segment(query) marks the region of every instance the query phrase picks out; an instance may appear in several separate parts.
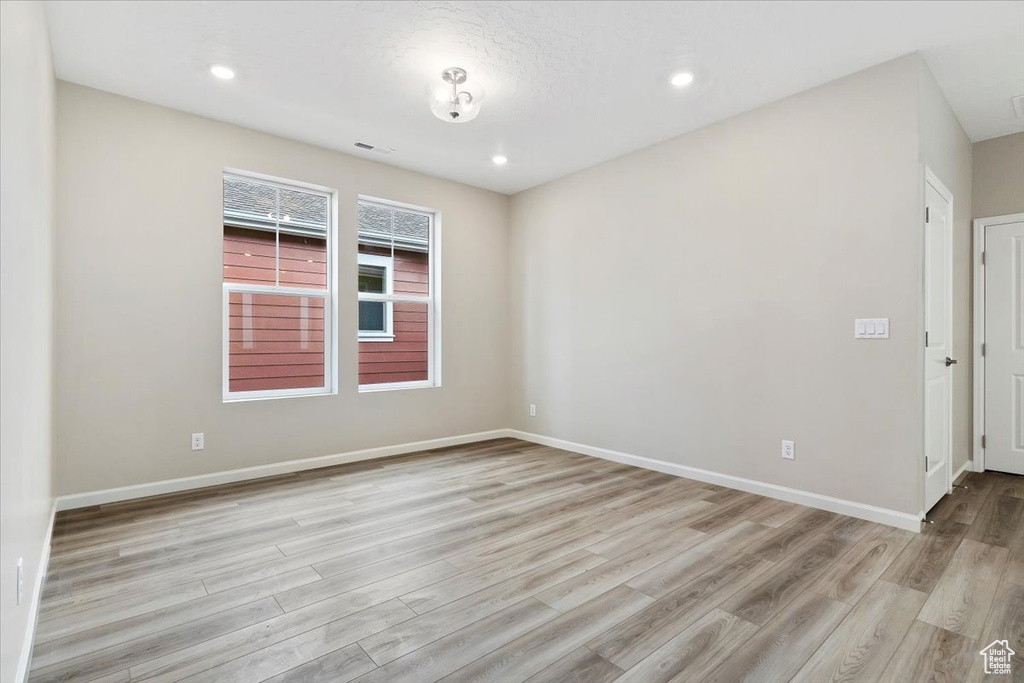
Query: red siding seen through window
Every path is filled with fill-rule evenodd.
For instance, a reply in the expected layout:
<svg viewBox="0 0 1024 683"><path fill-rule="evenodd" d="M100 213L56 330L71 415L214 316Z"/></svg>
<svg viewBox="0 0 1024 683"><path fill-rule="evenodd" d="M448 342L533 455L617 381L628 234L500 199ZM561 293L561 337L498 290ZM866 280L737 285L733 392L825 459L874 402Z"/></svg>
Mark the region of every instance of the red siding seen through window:
<svg viewBox="0 0 1024 683"><path fill-rule="evenodd" d="M232 292L229 297L229 390L238 391L323 387L324 324L323 298L277 294L247 294ZM394 303L393 308L393 342L360 342L358 363L359 383L363 385L426 380L428 376L427 305L418 303ZM275 235L271 232L224 226L224 281L248 284L275 285ZM281 233L280 238L280 285L292 287L326 287L327 254L324 240ZM424 295L429 293L429 261L427 253L395 249L393 293ZM390 254L390 250L360 245L360 253Z"/></svg>
<svg viewBox="0 0 1024 683"><path fill-rule="evenodd" d="M385 342L359 342L359 384L364 385L398 382L421 381L428 379L428 347L427 336L428 306L424 303L393 303L393 326L394 340ZM395 294L414 294L422 296L429 294L429 261L427 253L395 249L393 258L394 266L393 290ZM390 249L376 248L360 245L360 253L390 255Z"/></svg>
<svg viewBox="0 0 1024 683"><path fill-rule="evenodd" d="M233 392L301 388L320 388L324 386L324 299L312 296L231 292L229 296L229 390ZM265 285L275 285L275 235L271 232L225 226L223 248L225 282ZM280 238L280 286L326 288L326 240L281 233Z"/></svg>

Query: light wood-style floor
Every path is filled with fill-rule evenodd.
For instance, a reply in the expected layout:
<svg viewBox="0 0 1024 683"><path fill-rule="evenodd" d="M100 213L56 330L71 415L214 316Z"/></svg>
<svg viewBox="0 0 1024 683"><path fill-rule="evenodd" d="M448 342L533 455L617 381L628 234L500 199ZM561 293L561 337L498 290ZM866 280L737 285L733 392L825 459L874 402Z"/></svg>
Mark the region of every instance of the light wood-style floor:
<svg viewBox="0 0 1024 683"><path fill-rule="evenodd" d="M553 682L768 681L982 681L980 648L1005 637L1017 651L1014 681L1024 675L1024 477L973 473L933 512L934 523L919 535L818 510L512 440L502 440L62 513L58 517L32 662L30 681L159 681L387 683L445 681Z"/></svg>

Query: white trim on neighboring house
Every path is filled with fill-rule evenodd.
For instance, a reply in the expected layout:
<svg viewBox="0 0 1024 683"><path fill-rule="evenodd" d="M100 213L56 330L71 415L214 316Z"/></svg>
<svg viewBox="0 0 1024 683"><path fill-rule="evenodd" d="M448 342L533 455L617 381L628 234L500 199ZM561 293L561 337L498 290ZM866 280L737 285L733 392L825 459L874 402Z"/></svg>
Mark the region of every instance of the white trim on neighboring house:
<svg viewBox="0 0 1024 683"><path fill-rule="evenodd" d="M370 266L384 269L384 290L383 295L389 296L393 294L394 270L394 257L375 254L368 254L359 252L357 262L358 266ZM364 331L358 328L358 342L393 342L395 337L393 327L393 304L389 301L383 301L384 311L384 329L380 331ZM365 302L361 294L357 303Z"/></svg>
<svg viewBox="0 0 1024 683"><path fill-rule="evenodd" d="M55 499L52 505L33 589L29 606L28 622L15 679L19 683L27 680L34 640L41 600L41 594L47 571L56 512L58 508L58 504Z"/></svg>
<svg viewBox="0 0 1024 683"><path fill-rule="evenodd" d="M945 336L947 343L948 358L956 358L953 342L953 289L952 285L953 263L953 233L955 226L954 218L955 214L953 194L926 164L924 170L924 184L922 195L923 206L921 227L923 232L924 256L925 262L922 269L922 277L927 276L927 185L931 185L949 204L948 228L946 232L946 249L945 278L948 289L947 314ZM953 473L953 402L954 397L952 376L950 372L947 408L947 451L946 455L947 495L952 493ZM924 350L920 366L921 373L920 385L923 393L926 380L927 347ZM920 490L921 502L926 499L926 478L921 476ZM922 450L920 457L924 460L926 456L924 449L927 442L927 433L922 433ZM926 407L922 399L922 430L926 427ZM927 283L922 280L922 296L927 297ZM922 299L922 305L927 304L927 299Z"/></svg>
<svg viewBox="0 0 1024 683"><path fill-rule="evenodd" d="M66 510L189 490L331 466L466 444L475 442L508 437L508 430L499 429L488 431L351 451L342 453L274 463L110 489L58 496L57 510Z"/></svg>
<svg viewBox="0 0 1024 683"><path fill-rule="evenodd" d="M981 349L986 340L985 329L986 312L985 267L983 256L986 245L986 231L988 227L1024 221L1024 213L1006 215L974 219L973 224L973 251L972 255L973 269L973 397L974 401L973 416L972 458L973 470L980 472L985 470L985 448L982 440L985 433L985 357Z"/></svg>
<svg viewBox="0 0 1024 683"><path fill-rule="evenodd" d="M513 429L508 431L508 436L535 443L612 461L739 490L802 505L888 525L919 533L923 513L914 514L902 512L801 490L645 457L577 443Z"/></svg>

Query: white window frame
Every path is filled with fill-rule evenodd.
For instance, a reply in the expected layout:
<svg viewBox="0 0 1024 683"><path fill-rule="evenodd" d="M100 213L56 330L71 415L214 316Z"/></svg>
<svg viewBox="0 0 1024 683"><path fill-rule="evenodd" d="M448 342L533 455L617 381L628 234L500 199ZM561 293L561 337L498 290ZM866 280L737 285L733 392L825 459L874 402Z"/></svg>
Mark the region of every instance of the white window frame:
<svg viewBox="0 0 1024 683"><path fill-rule="evenodd" d="M364 265L385 268L384 286L386 295L393 295L394 271L394 261L393 257L374 254L358 253L358 266ZM390 301L384 304L385 308L384 316L385 328L382 332L358 330L358 342L394 342L393 321L393 305ZM361 295L359 301L367 301Z"/></svg>
<svg viewBox="0 0 1024 683"><path fill-rule="evenodd" d="M408 389L436 388L441 386L441 212L429 208L365 195L358 195L358 202L422 214L429 218L428 237L428 292L427 296L395 293L383 295L356 292L359 301L383 301L389 303L414 303L427 305L427 380L362 385L357 381L359 394ZM358 311L356 327L358 331Z"/></svg>
<svg viewBox="0 0 1024 683"><path fill-rule="evenodd" d="M333 332L333 321L337 319L337 270L336 266L337 208L337 192L327 187L236 169L224 169L222 177L266 184L280 189L295 190L320 195L328 200L328 222L326 251L327 287L322 290L312 288L249 284L222 282L222 399L224 403L337 394L337 349L336 336ZM244 391L230 391L230 297L231 293L303 296L322 299L324 303L324 381L322 387ZM222 199L221 225L223 230L223 203Z"/></svg>

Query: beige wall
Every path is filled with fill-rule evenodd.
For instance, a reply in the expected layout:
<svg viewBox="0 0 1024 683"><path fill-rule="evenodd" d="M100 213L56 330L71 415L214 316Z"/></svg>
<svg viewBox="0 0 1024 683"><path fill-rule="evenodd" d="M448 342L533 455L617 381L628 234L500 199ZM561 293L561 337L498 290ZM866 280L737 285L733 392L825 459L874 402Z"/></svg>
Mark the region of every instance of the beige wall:
<svg viewBox="0 0 1024 683"><path fill-rule="evenodd" d="M922 219L918 100L919 58L911 55L513 196L511 207L512 426L532 432L915 514L921 510L922 397L921 345ZM890 340L853 340L854 318L890 317ZM780 439L796 440L796 461L780 459ZM529 403L537 404L538 417L528 417Z"/></svg>
<svg viewBox="0 0 1024 683"><path fill-rule="evenodd" d="M919 511L921 280L921 163L930 166L955 193L955 279L969 278L970 145L920 58L911 55L515 196L505 197L81 87L59 83L59 163L57 452L59 492L80 492L508 426L912 513ZM354 199L360 192L438 208L444 213L444 282L474 285L444 288L444 388L359 396L355 390L355 339L341 326L339 396L222 405L220 398L220 337L194 331L220 328L220 170L228 166L337 187L341 203L341 283L353 277ZM955 466L965 461L969 442L969 290L957 285L955 345L965 362L956 380ZM853 341L853 317L889 316L893 335L889 341ZM782 437L797 440L797 461L784 463L777 455ZM193 430L206 432L207 450L191 453L187 437ZM340 321L354 320L354 300L340 297ZM527 403L538 403L538 418L526 418Z"/></svg>
<svg viewBox="0 0 1024 683"><path fill-rule="evenodd" d="M973 186L973 217L977 218L997 216L1024 212L1024 132L987 140L973 144L974 181Z"/></svg>
<svg viewBox="0 0 1024 683"><path fill-rule="evenodd" d="M1 2L0 7L0 229L0 682L17 681L19 663L28 660L26 637L52 505L51 477L53 236L54 212L54 78L47 25L41 2ZM19 556L24 562L24 599L16 605L16 567Z"/></svg>
<svg viewBox="0 0 1024 683"><path fill-rule="evenodd" d="M57 368L57 466L59 494L81 492L506 427L507 404L507 197L67 83L58 83L58 101ZM327 186L339 190L339 395L223 404L221 398L221 171L228 166ZM357 394L355 201L360 193L439 209L443 216L443 388ZM205 451L190 451L190 433L205 432Z"/></svg>
<svg viewBox="0 0 1024 683"><path fill-rule="evenodd" d="M972 215L972 145L923 59L919 60L919 119L922 163L930 169L953 195L953 232L952 236L953 278L953 321L952 354L959 362L952 369L953 391L952 459L954 473L971 459L972 419L972 326L971 309Z"/></svg>

